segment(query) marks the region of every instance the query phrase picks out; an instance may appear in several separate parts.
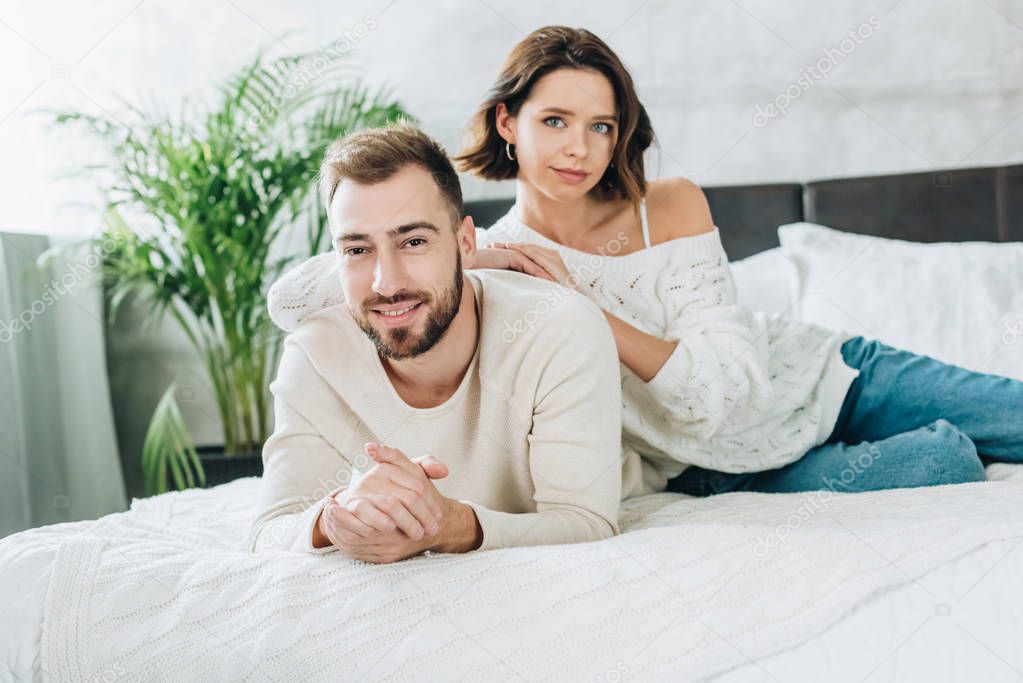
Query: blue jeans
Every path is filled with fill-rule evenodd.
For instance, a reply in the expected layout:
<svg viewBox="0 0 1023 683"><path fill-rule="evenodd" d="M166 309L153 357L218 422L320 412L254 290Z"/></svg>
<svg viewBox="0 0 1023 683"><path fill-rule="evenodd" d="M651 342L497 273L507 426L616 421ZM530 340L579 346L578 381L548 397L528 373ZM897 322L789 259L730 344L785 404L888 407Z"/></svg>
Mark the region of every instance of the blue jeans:
<svg viewBox="0 0 1023 683"><path fill-rule="evenodd" d="M809 450L801 459L775 470L739 474L722 472L691 466L669 483L666 490L700 496L736 491L793 492L830 489L838 493L980 481L986 480L984 465L991 461L1023 462L1023 382L1005 377L974 372L857 336L844 342L840 351L848 366L861 370L844 399L834 430L826 442Z"/></svg>

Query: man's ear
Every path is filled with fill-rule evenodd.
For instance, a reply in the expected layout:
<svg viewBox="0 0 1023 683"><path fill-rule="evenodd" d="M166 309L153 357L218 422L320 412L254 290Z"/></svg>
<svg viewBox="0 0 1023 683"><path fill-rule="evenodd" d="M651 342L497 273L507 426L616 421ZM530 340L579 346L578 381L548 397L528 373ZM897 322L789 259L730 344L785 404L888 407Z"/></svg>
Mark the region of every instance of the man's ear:
<svg viewBox="0 0 1023 683"><path fill-rule="evenodd" d="M507 142L512 144L516 144L516 124L515 117L511 115L504 102L501 102L496 105L495 112L495 127L499 135Z"/></svg>
<svg viewBox="0 0 1023 683"><path fill-rule="evenodd" d="M458 227L457 236L458 244L462 259L463 269L470 269L474 267L477 258L476 231L472 216L466 215L462 220Z"/></svg>

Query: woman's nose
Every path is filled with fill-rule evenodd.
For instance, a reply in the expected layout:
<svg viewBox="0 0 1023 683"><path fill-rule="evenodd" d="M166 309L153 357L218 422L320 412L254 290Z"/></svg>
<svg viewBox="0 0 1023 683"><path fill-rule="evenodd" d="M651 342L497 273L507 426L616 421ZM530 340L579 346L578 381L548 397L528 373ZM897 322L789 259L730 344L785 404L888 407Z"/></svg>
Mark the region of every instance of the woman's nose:
<svg viewBox="0 0 1023 683"><path fill-rule="evenodd" d="M585 132L577 132L570 133L570 138L566 145L564 150L567 156L579 158L585 158L587 154L587 146Z"/></svg>

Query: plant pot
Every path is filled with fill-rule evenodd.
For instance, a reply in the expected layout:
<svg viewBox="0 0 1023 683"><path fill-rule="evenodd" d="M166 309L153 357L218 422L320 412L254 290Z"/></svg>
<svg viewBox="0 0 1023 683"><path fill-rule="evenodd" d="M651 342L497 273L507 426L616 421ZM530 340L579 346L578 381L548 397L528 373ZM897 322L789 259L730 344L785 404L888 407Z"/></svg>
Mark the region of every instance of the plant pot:
<svg viewBox="0 0 1023 683"><path fill-rule="evenodd" d="M196 450L202 464L206 479L205 488L209 488L241 478L253 476L262 476L263 466L261 452L244 453L231 455L225 454L222 446L199 446Z"/></svg>

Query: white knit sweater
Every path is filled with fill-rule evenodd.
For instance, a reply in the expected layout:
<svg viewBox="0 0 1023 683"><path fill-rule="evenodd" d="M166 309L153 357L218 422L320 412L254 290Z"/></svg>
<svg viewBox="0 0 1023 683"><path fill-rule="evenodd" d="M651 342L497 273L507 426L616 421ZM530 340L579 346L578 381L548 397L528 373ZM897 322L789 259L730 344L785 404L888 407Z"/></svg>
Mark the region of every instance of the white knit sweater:
<svg viewBox="0 0 1023 683"><path fill-rule="evenodd" d="M515 217L514 208L489 229L477 229L477 247L496 242L526 242L557 250L568 268L579 280L577 288L597 305L644 332L679 343L656 376L646 383L622 364L623 448L627 463L633 450L656 467L643 468L643 488L623 493L623 497L659 490L689 465L727 472L754 472L778 468L795 461L831 434L848 388L860 371L846 366L840 354L841 343L854 335L747 309L737 304L735 286L717 226L708 233L677 239L618 256L592 254L565 247L530 228ZM303 317L343 299L333 254L315 256L281 278L271 289L268 303L273 321L285 330L292 330Z"/></svg>

